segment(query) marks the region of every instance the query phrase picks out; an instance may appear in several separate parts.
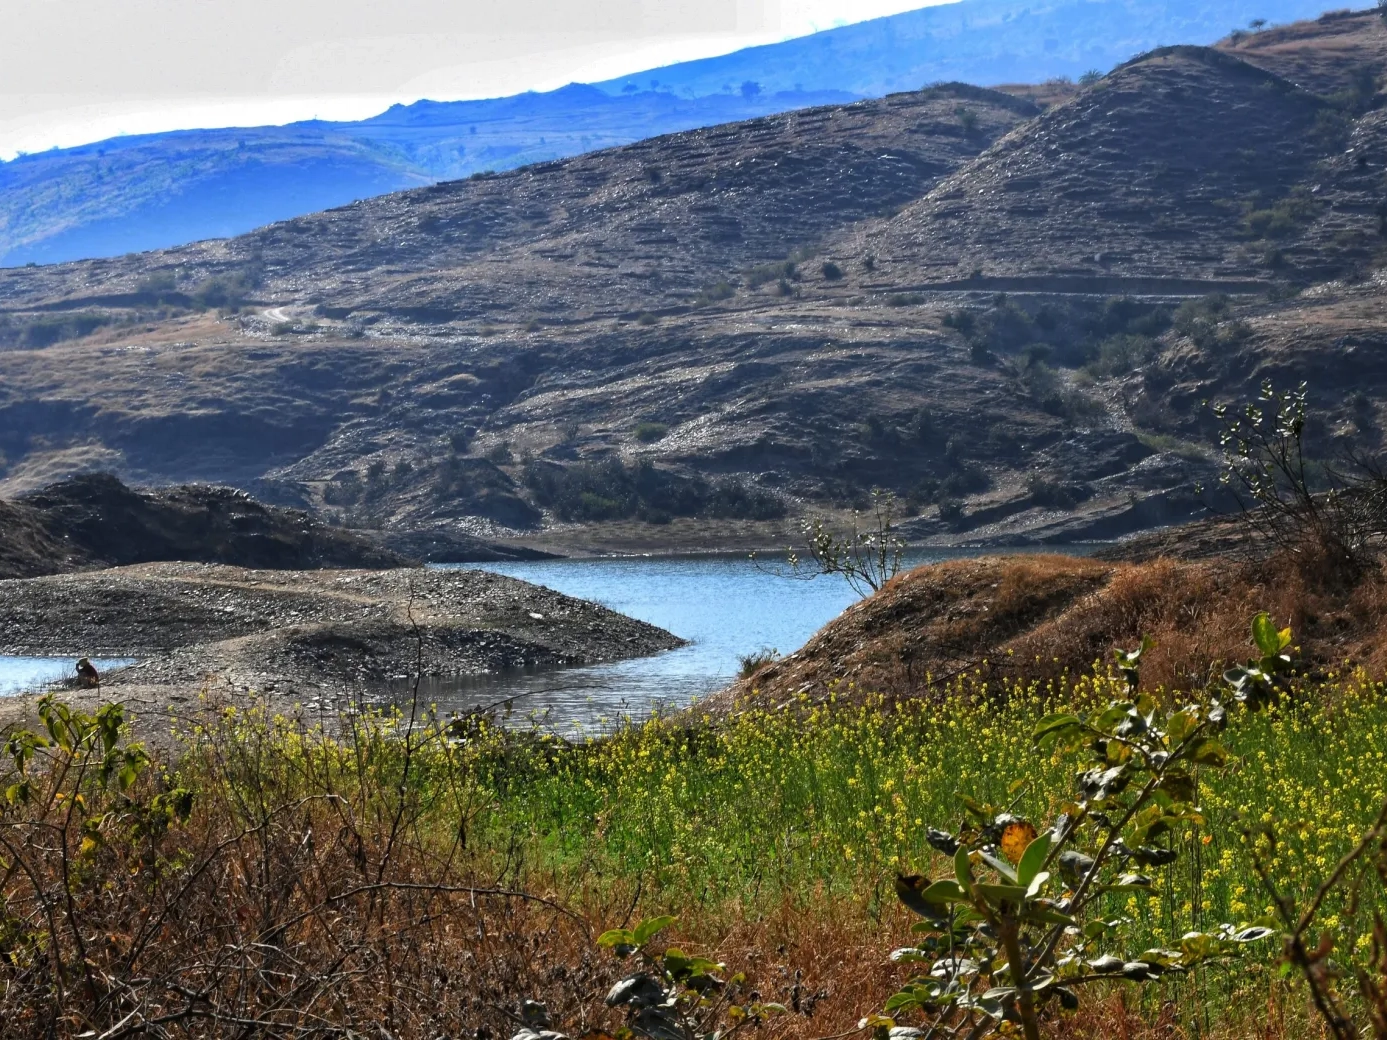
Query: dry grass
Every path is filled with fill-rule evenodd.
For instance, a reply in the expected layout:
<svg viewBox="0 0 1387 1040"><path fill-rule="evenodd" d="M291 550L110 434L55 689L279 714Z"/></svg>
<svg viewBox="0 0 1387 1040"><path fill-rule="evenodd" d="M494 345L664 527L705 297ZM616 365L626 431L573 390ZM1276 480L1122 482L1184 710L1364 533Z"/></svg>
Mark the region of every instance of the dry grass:
<svg viewBox="0 0 1387 1040"><path fill-rule="evenodd" d="M779 700L802 692L823 693L835 679L851 681L858 689L900 696L927 694L963 670L1004 679L1042 679L1088 672L1096 662L1109 659L1113 646L1136 645L1148 634L1157 644L1143 664L1151 688L1192 689L1249 653L1247 619L1263 609L1297 632L1303 658L1314 670L1353 662L1380 676L1387 668L1387 574L1377 570L1347 589L1315 581L1315 568L1299 558L1275 557L1253 561L1185 561L1163 558L1141 563L1120 563L1054 555L962 559L926 566L898 576L877 595L853 607L818 633L803 649L756 673L754 687L764 699ZM747 696L753 684L745 681L734 688L734 696Z"/></svg>

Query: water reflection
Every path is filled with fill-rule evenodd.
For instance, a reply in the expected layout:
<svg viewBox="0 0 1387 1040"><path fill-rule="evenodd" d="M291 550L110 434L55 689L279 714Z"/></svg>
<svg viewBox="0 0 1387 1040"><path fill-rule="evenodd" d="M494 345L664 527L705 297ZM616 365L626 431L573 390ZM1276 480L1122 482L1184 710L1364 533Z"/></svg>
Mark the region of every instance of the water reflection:
<svg viewBox="0 0 1387 1040"><path fill-rule="evenodd" d="M807 582L761 567L740 556L610 558L465 565L515 577L598 603L659 626L691 641L686 647L645 658L600 665L543 672L520 672L462 680L424 682L420 688L422 701L437 703L441 711L462 711L485 705L511 705L512 718L540 714L555 730L592 729L621 716L643 715L659 705L681 706L724 687L736 676L740 656L768 649L788 653L798 649L818 629L858 598L841 579L821 577ZM912 552L907 567L965 554L956 550ZM396 700L409 691L403 686L393 692Z"/></svg>
<svg viewBox="0 0 1387 1040"><path fill-rule="evenodd" d="M37 692L48 686L74 676L76 657L29 657L0 655L0 696L14 695L29 692ZM100 673L134 663L134 659L127 658L93 659L94 665Z"/></svg>

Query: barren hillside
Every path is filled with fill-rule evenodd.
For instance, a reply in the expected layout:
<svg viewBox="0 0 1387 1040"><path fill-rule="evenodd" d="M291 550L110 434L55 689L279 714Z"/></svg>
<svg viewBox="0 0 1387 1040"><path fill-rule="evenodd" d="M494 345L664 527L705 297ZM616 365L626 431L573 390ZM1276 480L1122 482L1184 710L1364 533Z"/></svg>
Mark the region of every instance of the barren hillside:
<svg viewBox="0 0 1387 1040"><path fill-rule="evenodd" d="M227 480L370 527L510 533L575 546L610 524L637 524L682 545L712 544L714 529L736 521L749 541L781 541L787 516L860 503L873 485L893 488L913 514L912 537L1017 541L1105 537L1189 516L1203 508L1190 488L1211 473L1203 400L1243 395L1263 376L1314 379L1317 445L1380 446L1378 336L1384 296L1377 280L1387 148L1375 72L1335 78L1343 64L1380 70L1387 29L1377 16L1338 16L1223 42L1218 49L1171 47L1137 58L1046 109L1016 96L957 85L700 130L503 174L411 191L271 226L240 238L118 259L0 272L0 487L17 490L96 465L145 481Z"/></svg>

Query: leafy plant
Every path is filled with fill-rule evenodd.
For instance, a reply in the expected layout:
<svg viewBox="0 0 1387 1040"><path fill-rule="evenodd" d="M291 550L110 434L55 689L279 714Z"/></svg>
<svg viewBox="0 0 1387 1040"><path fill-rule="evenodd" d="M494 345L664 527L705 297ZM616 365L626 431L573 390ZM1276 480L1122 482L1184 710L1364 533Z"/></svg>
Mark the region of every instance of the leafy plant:
<svg viewBox="0 0 1387 1040"><path fill-rule="evenodd" d="M1036 749L1074 755L1083 762L1075 796L1043 830L1007 810L964 798L969 821L953 833L931 829L926 837L934 849L953 858L954 877L932 881L922 876L897 876L898 899L923 919L913 927L921 942L893 953L895 963L924 964L926 969L886 1002L884 1013L863 1020L880 1037L924 1036L980 1038L1019 1029L1029 1040L1038 1040L1040 1018L1053 1007L1073 1011L1084 986L1121 980L1143 983L1236 955L1243 944L1268 937L1272 928L1256 923L1185 933L1177 948L1153 948L1130 954L1121 948L1132 921L1111 911L1113 895L1150 892L1155 881L1143 871L1167 866L1179 858L1174 837L1204 821L1198 805L1199 770L1222 770L1231 757L1219 738L1227 723L1226 709L1216 696L1176 709L1162 710L1150 694L1138 692L1140 660L1151 644L1146 640L1136 651L1116 651L1116 664L1127 684L1128 698L1089 713L1063 712L1042 717L1032 733ZM1284 649L1290 634L1270 631L1264 614L1252 626L1260 648ZM898 1017L925 1015L928 1032L900 1033Z"/></svg>
<svg viewBox="0 0 1387 1040"><path fill-rule="evenodd" d="M1283 965L1300 972L1309 987L1314 1006L1336 1040L1357 1040L1370 1032L1377 1040L1387 1040L1387 927L1380 911L1374 914L1369 966L1358 966L1352 973L1367 1025L1359 1027L1339 991L1339 982L1348 973L1331 959L1335 944L1331 930L1322 929L1317 940L1313 930L1329 896L1339 890L1349 890L1356 904L1361 887L1374 873L1387 887L1387 802L1375 821L1315 891L1304 911L1298 913L1292 899L1277 885L1274 866L1279 844L1275 831L1269 824L1247 831L1246 837L1253 850L1253 866L1283 925Z"/></svg>
<svg viewBox="0 0 1387 1040"><path fill-rule="evenodd" d="M1306 451L1307 389L1303 382L1295 391L1276 391L1270 381L1263 381L1258 399L1238 409L1217 405L1212 411L1222 427L1218 441L1224 457L1220 482L1242 508L1244 517L1256 533L1280 549L1327 565L1332 576L1356 576L1366 568L1372 540L1384 527L1384 496L1387 484L1369 461L1349 459L1353 472L1339 472L1314 462Z"/></svg>
<svg viewBox="0 0 1387 1040"><path fill-rule="evenodd" d="M865 520L858 510L853 511L851 533L838 535L821 516L803 522L801 530L806 543L807 563L794 548L787 550L787 561L792 571L810 578L825 575L841 575L859 596L865 597L879 590L900 571L905 542L895 533L896 498L892 492L874 488L871 499L871 508Z"/></svg>
<svg viewBox="0 0 1387 1040"><path fill-rule="evenodd" d="M745 990L745 978L740 973L726 977L725 965L694 956L670 945L659 951L652 943L658 935L675 922L674 917L662 916L641 921L633 929L619 928L605 932L596 940L622 960L637 960L641 969L614 984L604 1000L609 1007L623 1008L627 1017L627 1028L636 1036L657 1040L723 1040L761 1022L766 1016L787 1011L781 1004L761 1002Z"/></svg>

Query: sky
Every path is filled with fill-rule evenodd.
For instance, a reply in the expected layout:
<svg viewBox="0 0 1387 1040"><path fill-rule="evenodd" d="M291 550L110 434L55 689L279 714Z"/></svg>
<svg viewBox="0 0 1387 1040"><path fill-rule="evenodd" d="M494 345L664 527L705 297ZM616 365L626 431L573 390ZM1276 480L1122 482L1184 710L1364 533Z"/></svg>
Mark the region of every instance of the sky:
<svg viewBox="0 0 1387 1040"><path fill-rule="evenodd" d="M0 34L0 159L117 136L182 128L271 124L311 118L358 120L398 102L494 97L610 78L695 58L711 56L950 0L288 0L5 0L5 31Z"/></svg>

